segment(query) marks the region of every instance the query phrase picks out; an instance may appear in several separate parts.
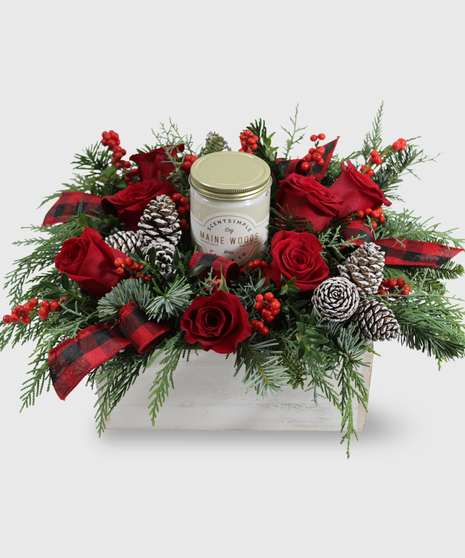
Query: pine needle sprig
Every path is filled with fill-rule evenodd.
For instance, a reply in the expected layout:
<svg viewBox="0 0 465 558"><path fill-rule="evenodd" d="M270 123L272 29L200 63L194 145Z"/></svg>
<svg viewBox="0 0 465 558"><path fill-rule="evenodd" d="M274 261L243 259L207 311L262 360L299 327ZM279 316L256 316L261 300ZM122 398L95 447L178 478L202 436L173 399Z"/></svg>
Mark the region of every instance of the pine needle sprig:
<svg viewBox="0 0 465 558"><path fill-rule="evenodd" d="M105 431L106 423L111 412L116 406L134 383L139 375L144 372L147 365L155 349L140 356L131 346L117 353L112 359L105 362L97 369L92 372L88 378L88 383L97 385L97 400L95 404L96 411L95 416L96 425L99 436Z"/></svg>
<svg viewBox="0 0 465 558"><path fill-rule="evenodd" d="M249 340L239 344L236 352L235 367L235 376L243 368L244 374L242 379L246 392L252 389L256 391L258 398L263 398L277 391L281 391L283 387L288 381L288 377L286 371L286 367L281 364L281 353L278 341L272 338L264 341L257 341L255 335Z"/></svg>
<svg viewBox="0 0 465 558"><path fill-rule="evenodd" d="M231 151L230 147L222 135L210 131L205 140L205 145L201 148L198 154L198 158L208 154L222 151L224 150Z"/></svg>
<svg viewBox="0 0 465 558"><path fill-rule="evenodd" d="M272 139L276 132L272 132L269 136L266 127L265 122L261 119L250 124L248 128L260 139L257 144L257 148L254 152L254 154L264 160L269 166L272 172L276 164L277 148L272 146Z"/></svg>
<svg viewBox="0 0 465 558"><path fill-rule="evenodd" d="M302 132L308 128L306 126L299 128L297 125L299 104L296 105L295 113L294 118L290 117L290 120L292 124L292 129L288 130L282 126L281 127L284 132L289 136L286 140L286 144L285 151L282 158L286 160L289 158L291 151L295 145L298 145L305 136Z"/></svg>
<svg viewBox="0 0 465 558"><path fill-rule="evenodd" d="M440 225L432 223L432 218L424 220L413 215L413 210L404 209L401 213L387 209L384 213L386 220L382 227L375 230L375 239L386 238L392 238L399 239L399 242L404 239L438 243L454 247L464 247L465 239L456 238L453 232L459 229L456 228L445 231L439 231Z"/></svg>
<svg viewBox="0 0 465 558"><path fill-rule="evenodd" d="M177 276L173 284L163 289L156 285L154 287L158 295L152 298L144 307L147 315L150 319L162 321L172 318L176 318L184 314L186 310L191 303L193 293L191 287L188 283L186 277Z"/></svg>
<svg viewBox="0 0 465 558"><path fill-rule="evenodd" d="M184 333L180 331L172 337L164 342L164 346L159 350L155 356L159 356L162 352L166 355L161 361L156 371L155 378L149 393L149 410L151 418L153 426L157 416L169 393L169 388L174 389L173 375L178 365L180 359L186 351L193 347L186 349L186 345L181 333Z"/></svg>
<svg viewBox="0 0 465 558"><path fill-rule="evenodd" d="M35 246L34 250L28 255L15 261L13 270L6 274L4 288L9 290L9 296L12 303L21 300L24 288L30 276L37 271L42 271L54 265L54 260L56 256L61 250L63 243L69 238L81 236L81 224L71 220L64 223L47 227L30 226L26 228L42 235L12 243L17 246Z"/></svg>
<svg viewBox="0 0 465 558"><path fill-rule="evenodd" d="M119 319L119 311L127 304L131 302L136 302L141 310L147 312L153 297L153 293L149 285L141 279L128 279L119 282L113 289L99 300L97 307L100 319L104 322L113 321Z"/></svg>
<svg viewBox="0 0 465 558"><path fill-rule="evenodd" d="M391 302L390 306L400 326L400 334L399 339L400 343L434 357L440 366L442 362L465 357L465 327L464 323L465 311L457 299L422 292L412 293L407 297L402 297Z"/></svg>
<svg viewBox="0 0 465 558"><path fill-rule="evenodd" d="M92 175L94 174L98 174L108 168L111 160L111 154L110 149L102 146L101 141L85 149L83 154L75 154L72 164L76 170L83 170Z"/></svg>

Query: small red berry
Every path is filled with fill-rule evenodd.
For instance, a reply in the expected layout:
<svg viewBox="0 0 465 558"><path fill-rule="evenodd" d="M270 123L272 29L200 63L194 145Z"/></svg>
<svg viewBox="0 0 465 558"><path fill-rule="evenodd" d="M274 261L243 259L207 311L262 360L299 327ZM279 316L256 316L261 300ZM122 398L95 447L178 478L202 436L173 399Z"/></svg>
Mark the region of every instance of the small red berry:
<svg viewBox="0 0 465 558"><path fill-rule="evenodd" d="M277 316L281 311L280 308L273 308L271 309L271 313L273 316Z"/></svg>
<svg viewBox="0 0 465 558"><path fill-rule="evenodd" d="M269 334L269 328L264 326L260 330L260 334L264 336L265 336Z"/></svg>
<svg viewBox="0 0 465 558"><path fill-rule="evenodd" d="M271 311L265 308L261 310L261 313L263 317L264 318L266 319L272 316Z"/></svg>
<svg viewBox="0 0 465 558"><path fill-rule="evenodd" d="M22 323L27 325L28 324L31 322L31 318L28 316L24 316L26 317L22 317L21 320Z"/></svg>
<svg viewBox="0 0 465 558"><path fill-rule="evenodd" d="M396 282L397 286L400 288L404 288L404 287L406 283L405 278L398 278Z"/></svg>
<svg viewBox="0 0 465 558"><path fill-rule="evenodd" d="M48 308L44 307L42 307L38 309L38 315L40 319L45 320L47 319L49 315L49 311Z"/></svg>
<svg viewBox="0 0 465 558"><path fill-rule="evenodd" d="M186 213L186 209L185 206L181 206L177 208L178 215L182 216Z"/></svg>
<svg viewBox="0 0 465 558"><path fill-rule="evenodd" d="M371 168L367 170L366 174L371 177L372 176L374 175L374 170Z"/></svg>
<svg viewBox="0 0 465 558"><path fill-rule="evenodd" d="M264 309L264 306L262 302L256 302L254 308L256 309L254 310L260 311Z"/></svg>
<svg viewBox="0 0 465 558"><path fill-rule="evenodd" d="M177 203L178 202L180 201L182 197L183 197L181 193L174 193L172 197L173 202Z"/></svg>
<svg viewBox="0 0 465 558"><path fill-rule="evenodd" d="M34 298L30 299L29 304L32 308L33 308L37 307L39 303L38 300L39 299Z"/></svg>
<svg viewBox="0 0 465 558"><path fill-rule="evenodd" d="M321 133L319 134L318 135L318 139L322 140L326 139L326 135L322 133Z"/></svg>
<svg viewBox="0 0 465 558"><path fill-rule="evenodd" d="M185 206L189 204L189 198L188 198L184 196L182 196L179 201L180 201L181 205Z"/></svg>
<svg viewBox="0 0 465 558"><path fill-rule="evenodd" d="M372 212L372 218L375 219L379 219L380 217L380 212L376 210Z"/></svg>
<svg viewBox="0 0 465 558"><path fill-rule="evenodd" d="M388 291L384 289L379 289L378 292L378 294L383 295L387 295L388 293Z"/></svg>
<svg viewBox="0 0 465 558"><path fill-rule="evenodd" d="M379 218L379 222L382 223L386 222L385 221L385 219L384 215L381 215Z"/></svg>
<svg viewBox="0 0 465 558"><path fill-rule="evenodd" d="M115 268L116 267L122 267L124 262L122 258L116 258L114 261Z"/></svg>
<svg viewBox="0 0 465 558"><path fill-rule="evenodd" d="M270 302L270 308L273 309L279 309L281 306L280 300L274 299Z"/></svg>
<svg viewBox="0 0 465 558"><path fill-rule="evenodd" d="M148 275L146 275L143 277L144 281L148 283L149 282L152 280L152 276Z"/></svg>
<svg viewBox="0 0 465 558"><path fill-rule="evenodd" d="M124 275L125 271L126 270L122 267L118 267L116 270L116 273L120 275Z"/></svg>
<svg viewBox="0 0 465 558"><path fill-rule="evenodd" d="M318 136L315 134L314 134L310 136L310 140L314 142L318 139Z"/></svg>
<svg viewBox="0 0 465 558"><path fill-rule="evenodd" d="M377 150L373 150L371 153L371 155L373 158L379 156L379 152Z"/></svg>
<svg viewBox="0 0 465 558"><path fill-rule="evenodd" d="M192 162L190 161L184 161L181 166L181 169L184 170L190 170L191 166L192 166Z"/></svg>
<svg viewBox="0 0 465 558"><path fill-rule="evenodd" d="M184 230L187 224L187 220L183 218L181 219L180 220L180 227L183 231Z"/></svg>
<svg viewBox="0 0 465 558"><path fill-rule="evenodd" d="M366 215L370 215L372 213L372 209L371 208L367 208L366 210L365 208L365 213Z"/></svg>
<svg viewBox="0 0 465 558"><path fill-rule="evenodd" d="M377 165L381 165L382 163L382 158L379 156L377 156L373 158L374 163Z"/></svg>
<svg viewBox="0 0 465 558"><path fill-rule="evenodd" d="M50 309L53 312L58 311L60 307L59 303L57 301L53 301L51 304Z"/></svg>
<svg viewBox="0 0 465 558"><path fill-rule="evenodd" d="M11 316L10 314L10 319L11 323L17 323L19 320L20 319L18 315L14 312L12 312Z"/></svg>
<svg viewBox="0 0 465 558"><path fill-rule="evenodd" d="M4 315L3 317L3 321L6 325L7 324L11 323L11 316L9 315Z"/></svg>
<svg viewBox="0 0 465 558"><path fill-rule="evenodd" d="M270 301L272 301L274 298L274 294L271 292L266 292L264 296L265 300Z"/></svg>
<svg viewBox="0 0 465 558"><path fill-rule="evenodd" d="M300 163L300 170L304 172L308 171L310 168L310 163L308 161L304 161Z"/></svg>
<svg viewBox="0 0 465 558"><path fill-rule="evenodd" d="M401 148L401 144L397 141L392 144L392 148L395 150L400 150Z"/></svg>
<svg viewBox="0 0 465 558"><path fill-rule="evenodd" d="M377 222L372 222L371 225L373 229L376 229L378 226Z"/></svg>
<svg viewBox="0 0 465 558"><path fill-rule="evenodd" d="M264 300L264 296L262 294L258 294L257 296L256 294L255 300L258 302L262 302Z"/></svg>
<svg viewBox="0 0 465 558"><path fill-rule="evenodd" d="M397 283L395 279L393 278L389 278L387 282L387 287L390 289L394 289Z"/></svg>
<svg viewBox="0 0 465 558"><path fill-rule="evenodd" d="M360 211L357 216L358 218L363 219L365 217L365 213L362 211Z"/></svg>
<svg viewBox="0 0 465 558"><path fill-rule="evenodd" d="M318 147L316 151L321 155L324 155L325 153L325 149L322 145L321 147Z"/></svg>
<svg viewBox="0 0 465 558"><path fill-rule="evenodd" d="M126 257L124 260L124 264L128 267L130 267L134 265L134 261L130 257Z"/></svg>

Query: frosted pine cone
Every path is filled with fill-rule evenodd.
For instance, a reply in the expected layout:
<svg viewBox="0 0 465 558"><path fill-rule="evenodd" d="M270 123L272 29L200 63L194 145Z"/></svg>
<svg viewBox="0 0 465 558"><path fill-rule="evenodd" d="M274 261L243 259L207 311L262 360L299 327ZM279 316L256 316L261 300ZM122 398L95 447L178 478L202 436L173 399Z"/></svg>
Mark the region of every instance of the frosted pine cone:
<svg viewBox="0 0 465 558"><path fill-rule="evenodd" d="M164 274L170 272L176 246L182 233L180 226L179 217L175 204L168 195L162 195L157 197L148 204L139 222L138 229L138 233L143 240L145 245L142 249L144 255L148 254L153 247L156 252L156 261L160 266L160 271Z"/></svg>
<svg viewBox="0 0 465 558"><path fill-rule="evenodd" d="M137 232L131 231L120 231L106 238L105 241L108 245L115 249L119 250L126 254L135 252L136 246L142 249L145 245L143 240Z"/></svg>
<svg viewBox="0 0 465 558"><path fill-rule="evenodd" d="M362 334L366 339L375 340L388 340L397 338L400 328L399 324L396 319L392 311L383 303L376 299L365 299L360 304L355 319Z"/></svg>
<svg viewBox="0 0 465 558"><path fill-rule="evenodd" d="M383 273L385 258L379 246L373 243L366 243L366 242L356 250L347 259L345 265L339 265L338 268L341 276L354 283L358 288L360 295L365 296L377 293L379 285L383 279Z"/></svg>
<svg viewBox="0 0 465 558"><path fill-rule="evenodd" d="M350 318L356 312L360 300L357 287L352 282L345 278L339 277L335 277L326 280L315 289L312 300L316 313L321 317L333 322L341 322Z"/></svg>

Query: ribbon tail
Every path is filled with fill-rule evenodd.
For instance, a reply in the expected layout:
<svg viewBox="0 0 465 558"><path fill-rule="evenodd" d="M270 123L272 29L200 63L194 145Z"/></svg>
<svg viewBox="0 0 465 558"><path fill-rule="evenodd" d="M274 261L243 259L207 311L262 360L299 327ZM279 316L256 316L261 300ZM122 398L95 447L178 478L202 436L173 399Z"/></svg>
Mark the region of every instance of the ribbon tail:
<svg viewBox="0 0 465 558"><path fill-rule="evenodd" d="M196 252L192 257L189 264L189 268L191 269L200 265L204 265L206 268L198 277L203 278L209 274L207 270L212 269L215 276L219 278L223 275L228 285L229 285L231 281L238 278L240 274L240 269L238 264L234 261L211 254Z"/></svg>
<svg viewBox="0 0 465 558"><path fill-rule="evenodd" d="M46 214L42 226L46 226L64 222L75 212L80 204L83 213L95 213L100 210L101 202L101 197L96 195L80 192L66 191L68 192L63 192L59 198Z"/></svg>

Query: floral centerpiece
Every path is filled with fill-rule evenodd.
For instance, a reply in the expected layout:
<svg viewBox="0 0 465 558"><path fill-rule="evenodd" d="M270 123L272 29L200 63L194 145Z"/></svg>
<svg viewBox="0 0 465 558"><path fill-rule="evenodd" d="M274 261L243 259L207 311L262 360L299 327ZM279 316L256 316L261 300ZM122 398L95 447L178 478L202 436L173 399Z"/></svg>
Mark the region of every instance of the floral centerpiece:
<svg viewBox="0 0 465 558"><path fill-rule="evenodd" d="M360 150L343 157L335 155L339 137L328 142L322 133L307 137L294 116L282 155L261 120L252 123L239 134L238 150L264 160L272 176L269 239L259 258L244 262L200 251L191 240L189 175L194 164L206 155L231 149L221 134L209 133L203 146L195 150L191 136L182 136L172 121L155 135L155 145L146 145L128 159L115 131L103 132L101 141L74 158L75 177L43 203L54 201L41 226L32 226L33 238L15 243L34 247L31 254L17 261L5 280L13 307L4 315L0 339L1 348L32 340L37 343L21 396L23 407L30 407L43 389L52 387L62 400L84 379L97 388L96 419L99 433L103 432L106 419L140 374L162 356L148 400L153 423L175 380L176 366L193 351L210 351L233 356L246 390L255 390L259 397L269 396L287 385L309 391L309 398L327 397L341 412L341 428L349 450L351 436L356 434L353 422L353 403L367 405L368 392L358 368L366 351L373 351L372 341L397 340L411 348L425 352L441 362L465 356L464 311L447 293L444 280L463 276L464 269L451 259L462 250L461 241L407 210L397 212L392 208L404 175L415 165L431 160L412 140L399 139L385 146L381 136L381 106ZM305 139L302 158L291 159L291 150Z"/></svg>

